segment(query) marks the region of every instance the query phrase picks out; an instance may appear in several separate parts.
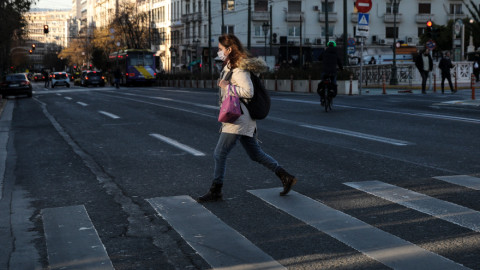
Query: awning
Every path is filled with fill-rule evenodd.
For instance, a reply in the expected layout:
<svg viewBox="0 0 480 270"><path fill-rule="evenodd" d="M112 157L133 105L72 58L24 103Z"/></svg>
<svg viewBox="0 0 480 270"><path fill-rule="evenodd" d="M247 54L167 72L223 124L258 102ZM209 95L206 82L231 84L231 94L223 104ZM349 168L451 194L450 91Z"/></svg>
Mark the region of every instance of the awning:
<svg viewBox="0 0 480 270"><path fill-rule="evenodd" d="M190 63L189 66L191 66L201 63L201 58L200 60L196 60Z"/></svg>

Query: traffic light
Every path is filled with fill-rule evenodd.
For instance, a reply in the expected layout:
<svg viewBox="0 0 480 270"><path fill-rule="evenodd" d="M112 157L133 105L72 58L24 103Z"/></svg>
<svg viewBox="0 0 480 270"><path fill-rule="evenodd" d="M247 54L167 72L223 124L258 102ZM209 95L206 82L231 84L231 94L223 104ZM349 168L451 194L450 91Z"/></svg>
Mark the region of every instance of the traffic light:
<svg viewBox="0 0 480 270"><path fill-rule="evenodd" d="M427 30L429 32L431 32L433 24L434 23L430 20L426 22Z"/></svg>
<svg viewBox="0 0 480 270"><path fill-rule="evenodd" d="M29 51L29 54L32 54L33 52L33 50L31 48Z"/></svg>
<svg viewBox="0 0 480 270"><path fill-rule="evenodd" d="M34 44L32 44L32 50L34 51L36 47L36 45Z"/></svg>
<svg viewBox="0 0 480 270"><path fill-rule="evenodd" d="M48 25L44 25L44 34L48 34L49 33L49 29Z"/></svg>

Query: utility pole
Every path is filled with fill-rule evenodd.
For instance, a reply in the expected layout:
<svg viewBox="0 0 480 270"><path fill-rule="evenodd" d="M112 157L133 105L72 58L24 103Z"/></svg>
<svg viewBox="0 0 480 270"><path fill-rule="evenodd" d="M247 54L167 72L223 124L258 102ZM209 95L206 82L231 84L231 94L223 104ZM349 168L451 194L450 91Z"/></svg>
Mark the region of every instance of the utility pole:
<svg viewBox="0 0 480 270"><path fill-rule="evenodd" d="M272 55L272 47L273 29L272 12L272 5L270 5L269 15L270 25L270 39L269 43L270 55Z"/></svg>
<svg viewBox="0 0 480 270"><path fill-rule="evenodd" d="M343 19L343 41L344 59L344 65L347 65L348 63L347 44L348 35L347 30L348 32L347 21L347 0L344 0L343 3L344 10Z"/></svg>
<svg viewBox="0 0 480 270"><path fill-rule="evenodd" d="M250 50L251 48L251 0L248 0L248 20L247 25L248 23L247 32L248 30L247 37L247 49Z"/></svg>
<svg viewBox="0 0 480 270"><path fill-rule="evenodd" d="M211 26L212 25L211 20L212 22L211 13L211 0L209 0L208 3L208 26L208 34L209 38L208 45L208 55L209 71L211 79L213 80L212 65L213 64L212 61L211 52L212 46L211 41L212 37Z"/></svg>
<svg viewBox="0 0 480 270"><path fill-rule="evenodd" d="M328 11L328 0L326 0L324 1L325 11L325 44L327 44L329 40L329 28Z"/></svg>
<svg viewBox="0 0 480 270"><path fill-rule="evenodd" d="M221 18L222 22L221 27L221 34L224 34L225 30L224 20L224 16L225 0L221 0Z"/></svg>
<svg viewBox="0 0 480 270"><path fill-rule="evenodd" d="M300 15L300 42L299 53L300 67L304 66L303 65L303 56L302 45L303 47L302 39L303 35L302 34L302 15Z"/></svg>

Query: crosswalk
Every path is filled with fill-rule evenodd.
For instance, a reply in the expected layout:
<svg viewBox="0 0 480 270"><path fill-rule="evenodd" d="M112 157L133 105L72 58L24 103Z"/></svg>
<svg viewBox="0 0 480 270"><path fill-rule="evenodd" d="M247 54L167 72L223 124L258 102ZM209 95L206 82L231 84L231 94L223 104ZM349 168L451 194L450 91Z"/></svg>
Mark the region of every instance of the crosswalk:
<svg viewBox="0 0 480 270"><path fill-rule="evenodd" d="M438 270L463 269L471 269L459 263L367 223L355 217L326 205L318 200L294 191L287 196L278 196L279 188L247 190L257 199L255 203L268 205L304 223L309 226L391 269L434 269ZM214 269L287 269L285 265L274 259L272 255L256 246L255 244L207 209L208 206L200 204L187 195L149 198L146 200L158 215L162 217L182 238L200 256ZM106 251L83 205L44 209L41 213L44 226L50 269L114 269ZM384 182L376 181L347 182L343 185L370 196L377 197L390 202L470 230L474 233L480 232L480 212ZM457 176L439 176L433 178L477 191L480 178L464 175Z"/></svg>

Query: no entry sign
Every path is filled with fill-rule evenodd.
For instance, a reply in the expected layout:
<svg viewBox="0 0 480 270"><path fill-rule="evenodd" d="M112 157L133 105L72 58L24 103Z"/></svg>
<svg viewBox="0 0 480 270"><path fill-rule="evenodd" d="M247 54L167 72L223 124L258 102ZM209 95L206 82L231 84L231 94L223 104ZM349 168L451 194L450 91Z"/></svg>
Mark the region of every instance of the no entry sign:
<svg viewBox="0 0 480 270"><path fill-rule="evenodd" d="M371 10L372 6L372 1L370 0L357 0L356 2L356 6L357 10L361 13L367 13Z"/></svg>

